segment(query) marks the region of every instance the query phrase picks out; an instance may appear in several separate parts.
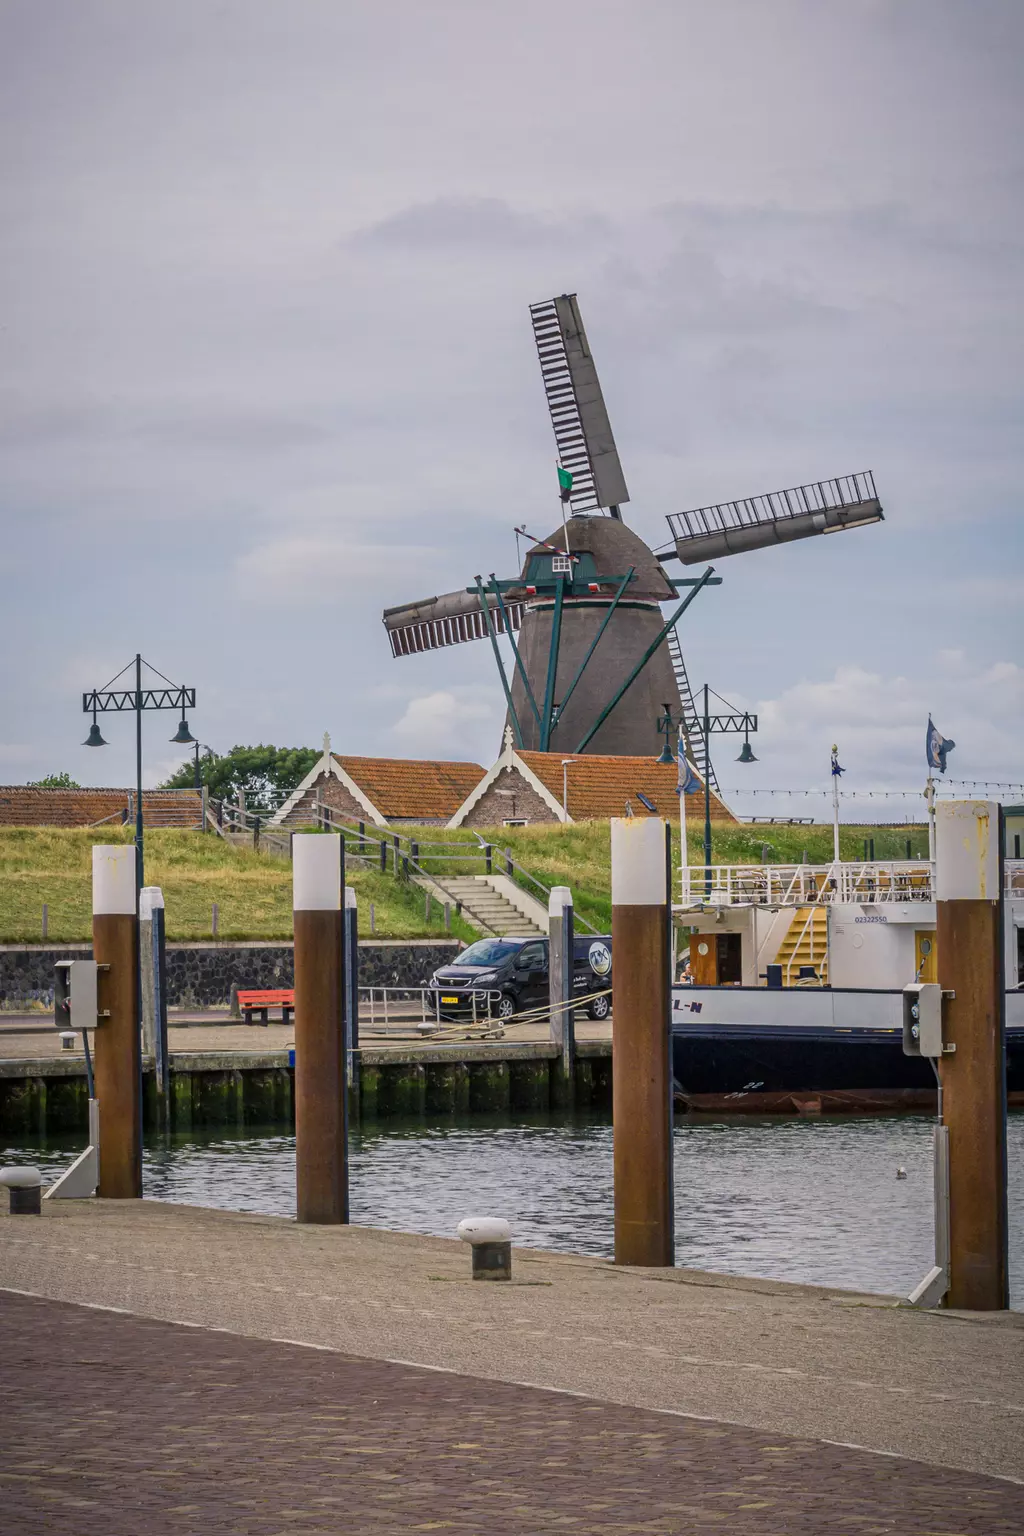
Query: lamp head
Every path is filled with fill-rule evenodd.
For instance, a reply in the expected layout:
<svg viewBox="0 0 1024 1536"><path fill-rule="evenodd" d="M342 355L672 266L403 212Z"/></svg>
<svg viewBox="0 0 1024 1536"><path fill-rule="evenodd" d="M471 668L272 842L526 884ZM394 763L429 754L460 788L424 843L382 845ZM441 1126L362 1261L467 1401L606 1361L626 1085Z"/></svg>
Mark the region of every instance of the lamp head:
<svg viewBox="0 0 1024 1536"><path fill-rule="evenodd" d="M657 760L658 764L663 765L672 765L675 761L669 741L667 737L663 748Z"/></svg>
<svg viewBox="0 0 1024 1536"><path fill-rule="evenodd" d="M187 721L183 715L175 736L170 739L173 744L193 744L196 740L191 734L188 727Z"/></svg>
<svg viewBox="0 0 1024 1536"><path fill-rule="evenodd" d="M737 761L741 763L749 764L757 761L750 745L749 740L745 740Z"/></svg>
<svg viewBox="0 0 1024 1536"><path fill-rule="evenodd" d="M107 743L101 734L98 724L94 717L88 736L83 745L90 747L101 747L107 745Z"/></svg>

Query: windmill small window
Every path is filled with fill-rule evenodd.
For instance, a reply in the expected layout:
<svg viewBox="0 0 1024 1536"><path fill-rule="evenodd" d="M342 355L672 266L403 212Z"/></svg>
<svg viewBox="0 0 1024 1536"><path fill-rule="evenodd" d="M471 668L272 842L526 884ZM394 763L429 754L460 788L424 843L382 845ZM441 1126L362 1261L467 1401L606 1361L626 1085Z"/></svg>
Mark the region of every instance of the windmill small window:
<svg viewBox="0 0 1024 1536"><path fill-rule="evenodd" d="M572 571L572 560L569 555L561 554L552 555L551 569L553 575L571 575Z"/></svg>

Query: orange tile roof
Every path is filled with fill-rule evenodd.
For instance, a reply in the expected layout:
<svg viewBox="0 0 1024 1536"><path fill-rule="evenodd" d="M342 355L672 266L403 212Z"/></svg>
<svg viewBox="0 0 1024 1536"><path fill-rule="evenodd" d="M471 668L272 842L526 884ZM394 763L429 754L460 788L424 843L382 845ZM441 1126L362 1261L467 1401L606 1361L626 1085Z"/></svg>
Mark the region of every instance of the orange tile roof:
<svg viewBox="0 0 1024 1536"><path fill-rule="evenodd" d="M574 821L622 816L627 800L637 818L652 814L639 799L638 794L643 793L655 807L658 815L670 819L678 817L677 766L658 763L654 757L585 755L569 759L567 809ZM541 781L549 792L561 803L563 790L562 754L523 751L516 754ZM712 820L735 821L735 817L712 791L711 802ZM703 787L698 793L687 796L687 817L703 818Z"/></svg>
<svg viewBox="0 0 1024 1536"><path fill-rule="evenodd" d="M17 785L0 787L0 825L24 827L32 826L83 827L106 821L114 824L129 807L129 791L122 788L62 789ZM164 792L147 790L143 792L143 821L148 825L198 824L201 813L201 798L198 793L178 791Z"/></svg>
<svg viewBox="0 0 1024 1536"><path fill-rule="evenodd" d="M477 763L355 757L333 754L335 760L385 818L450 818L484 776L485 770Z"/></svg>

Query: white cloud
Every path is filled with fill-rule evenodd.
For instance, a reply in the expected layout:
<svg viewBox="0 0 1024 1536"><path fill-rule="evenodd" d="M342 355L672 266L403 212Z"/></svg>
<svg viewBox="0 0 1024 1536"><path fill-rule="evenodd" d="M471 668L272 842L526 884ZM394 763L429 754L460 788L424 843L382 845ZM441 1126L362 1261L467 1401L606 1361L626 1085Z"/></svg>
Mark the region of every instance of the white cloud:
<svg viewBox="0 0 1024 1536"><path fill-rule="evenodd" d="M391 730L391 735L402 750L414 757L477 761L488 767L498 755L503 716L496 704L493 690L474 687L438 691L412 698Z"/></svg>
<svg viewBox="0 0 1024 1536"><path fill-rule="evenodd" d="M233 572L239 590L259 591L269 598L307 605L339 601L351 596L361 583L382 584L393 576L406 581L430 571L436 560L436 552L424 546L373 544L356 544L341 536L302 534L271 540L256 546L238 559Z"/></svg>
<svg viewBox="0 0 1024 1536"><path fill-rule="evenodd" d="M961 650L938 651L931 670L913 675L886 675L853 665L839 667L829 679L801 681L773 698L756 703L760 727L754 743L758 759L756 767L740 770L720 749L718 772L724 787L739 791L790 788L830 789L830 746L836 741L845 771L840 785L846 794L891 788L915 790L923 785L927 771L924 748L928 712L944 735L958 743L949 759L948 780L1016 783L1024 780L1024 668L1005 660L981 667ZM821 813L824 799L792 805L793 814ZM766 806L744 796L733 801L744 811L765 812Z"/></svg>

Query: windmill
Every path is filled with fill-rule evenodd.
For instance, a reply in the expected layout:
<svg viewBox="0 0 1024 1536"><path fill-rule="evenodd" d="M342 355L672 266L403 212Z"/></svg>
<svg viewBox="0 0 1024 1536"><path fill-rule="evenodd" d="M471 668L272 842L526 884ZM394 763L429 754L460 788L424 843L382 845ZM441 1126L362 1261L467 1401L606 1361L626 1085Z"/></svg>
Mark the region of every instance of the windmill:
<svg viewBox="0 0 1024 1536"><path fill-rule="evenodd" d="M509 579L476 576L466 588L385 610L383 620L396 658L485 638L492 646L516 744L521 748L577 754L646 755L658 752L658 721L668 702L678 701L691 759L704 749L692 735L697 715L675 625L704 587L721 584L710 566L699 576L668 576L662 561L678 558L685 565L789 540L861 525L882 518L870 473L669 516L672 545L657 554L624 523L621 509L629 497L596 370L574 294L531 305L530 314L557 449L563 514L561 526L544 539L528 535L529 547L520 573ZM507 676L498 637L506 636L512 651L512 677ZM673 605L667 619L661 605Z"/></svg>

